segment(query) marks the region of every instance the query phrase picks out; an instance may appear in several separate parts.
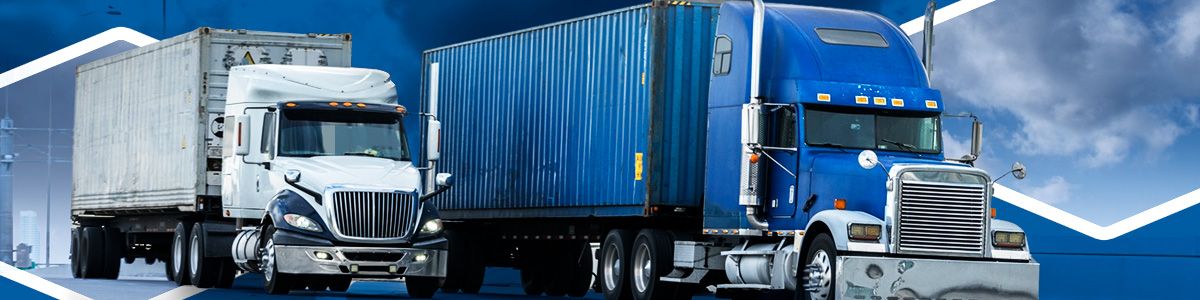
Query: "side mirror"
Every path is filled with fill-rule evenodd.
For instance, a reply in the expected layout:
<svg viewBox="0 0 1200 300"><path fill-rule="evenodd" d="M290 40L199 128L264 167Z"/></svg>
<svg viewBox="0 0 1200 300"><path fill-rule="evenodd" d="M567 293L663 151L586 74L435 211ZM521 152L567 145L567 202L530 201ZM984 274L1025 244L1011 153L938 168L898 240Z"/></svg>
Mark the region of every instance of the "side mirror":
<svg viewBox="0 0 1200 300"><path fill-rule="evenodd" d="M440 121L432 118L428 120L426 136L426 156L428 161L435 161L440 159L440 138L441 128ZM439 179L441 174L439 174Z"/></svg>
<svg viewBox="0 0 1200 300"><path fill-rule="evenodd" d="M294 169L290 169L285 172L284 177L286 182L291 183L295 183L299 182L301 176L301 172L298 170Z"/></svg>
<svg viewBox="0 0 1200 300"><path fill-rule="evenodd" d="M235 116L236 121L233 128L233 136L232 136L235 148L235 154L239 156L244 156L250 154L250 142L249 137L250 129L250 117L246 115Z"/></svg>
<svg viewBox="0 0 1200 300"><path fill-rule="evenodd" d="M436 185L443 187L451 187L454 183L453 176L449 173L438 173L435 178Z"/></svg>
<svg viewBox="0 0 1200 300"><path fill-rule="evenodd" d="M972 136L970 154L972 156L972 160L978 159L980 157L982 149L983 123L976 118L972 123Z"/></svg>
<svg viewBox="0 0 1200 300"><path fill-rule="evenodd" d="M1015 179L1021 180L1025 178L1027 174L1025 166L1019 162L1015 162L1012 166L1012 167L1011 171Z"/></svg>

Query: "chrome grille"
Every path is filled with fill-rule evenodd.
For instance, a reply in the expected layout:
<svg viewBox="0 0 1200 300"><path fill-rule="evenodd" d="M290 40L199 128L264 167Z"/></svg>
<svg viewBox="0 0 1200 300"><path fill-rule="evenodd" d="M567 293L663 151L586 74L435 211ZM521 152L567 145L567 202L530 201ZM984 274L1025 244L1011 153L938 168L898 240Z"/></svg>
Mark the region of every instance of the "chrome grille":
<svg viewBox="0 0 1200 300"><path fill-rule="evenodd" d="M950 184L918 181L901 181L899 208L898 245L901 251L919 251L952 252L967 254L982 254L984 246L987 212L987 194L985 185Z"/></svg>
<svg viewBox="0 0 1200 300"><path fill-rule="evenodd" d="M353 238L382 239L400 238L409 233L411 224L415 223L417 202L412 194L396 192L371 192L337 191L332 194L332 217L336 226L335 231L342 236Z"/></svg>

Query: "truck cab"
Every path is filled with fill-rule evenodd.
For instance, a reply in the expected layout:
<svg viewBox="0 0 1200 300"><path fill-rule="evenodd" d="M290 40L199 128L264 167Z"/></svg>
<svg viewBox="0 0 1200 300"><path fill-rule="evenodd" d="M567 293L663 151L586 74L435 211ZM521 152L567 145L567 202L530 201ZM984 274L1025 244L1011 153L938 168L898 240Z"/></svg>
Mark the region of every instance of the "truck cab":
<svg viewBox="0 0 1200 300"><path fill-rule="evenodd" d="M287 293L292 282L303 277L322 278L348 285L350 278L405 277L411 296L430 297L446 271L446 242L436 207L423 201L428 191L423 188L420 171L413 163L403 122L409 111L396 103L395 87L386 72L370 69L268 65L232 67L225 116L221 198L224 217L252 221L240 222L233 243L233 262L244 271L264 271L266 289L272 293ZM439 176L439 186L449 186L449 175Z"/></svg>
<svg viewBox="0 0 1200 300"><path fill-rule="evenodd" d="M708 108L709 114L704 226L706 233L721 236L790 237L791 241L757 238L740 239L726 251L730 287L793 288L805 299L877 299L881 297L1036 299L1038 265L1030 256L1021 227L996 218L991 203L993 177L970 164L977 154L964 160L947 160L942 145L942 118L945 107L940 91L930 88L925 67L904 33L886 18L867 12L800 6L727 2L722 5L715 41ZM746 257L768 253L796 268L790 270L753 263ZM797 277L794 286L778 278Z"/></svg>

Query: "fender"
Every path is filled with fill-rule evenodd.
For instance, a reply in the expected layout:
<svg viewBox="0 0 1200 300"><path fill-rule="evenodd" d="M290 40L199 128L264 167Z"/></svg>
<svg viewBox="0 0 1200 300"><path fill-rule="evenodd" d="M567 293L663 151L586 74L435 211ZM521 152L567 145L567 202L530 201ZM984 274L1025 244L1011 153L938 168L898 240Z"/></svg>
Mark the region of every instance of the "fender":
<svg viewBox="0 0 1200 300"><path fill-rule="evenodd" d="M283 190L276 194L267 205L267 213L272 223L280 232L285 231L293 235L297 235L320 238L326 241L333 241L334 239L329 227L316 211L314 207L301 195L292 190ZM284 220L283 216L288 213L301 215L309 218L318 224L322 230L321 232L313 232L296 228L288 224Z"/></svg>
<svg viewBox="0 0 1200 300"><path fill-rule="evenodd" d="M814 224L821 223L828 228L837 250L842 251L864 252L885 253L888 242L886 233L888 229L884 226L880 242L850 242L848 235L848 226L851 224L875 224L883 226L883 221L869 214L859 211L831 210L824 210L814 215L810 220L806 228L806 233L812 230Z"/></svg>

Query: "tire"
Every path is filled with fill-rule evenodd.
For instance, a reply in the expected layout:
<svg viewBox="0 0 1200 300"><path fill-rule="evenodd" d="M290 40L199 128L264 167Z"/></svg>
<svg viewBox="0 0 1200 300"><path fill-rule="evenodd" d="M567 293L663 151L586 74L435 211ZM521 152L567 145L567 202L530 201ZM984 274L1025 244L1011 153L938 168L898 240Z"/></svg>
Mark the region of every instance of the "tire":
<svg viewBox="0 0 1200 300"><path fill-rule="evenodd" d="M223 261L219 258L206 256L205 250L210 242L208 237L206 224L198 222L193 227L189 235L188 250L188 274L191 284L199 288L210 288L215 286L222 271L221 266Z"/></svg>
<svg viewBox="0 0 1200 300"><path fill-rule="evenodd" d="M71 233L70 256L71 259L70 264L73 278L82 278L81 271L81 251L80 244L81 228L72 228Z"/></svg>
<svg viewBox="0 0 1200 300"><path fill-rule="evenodd" d="M469 247L465 238L458 233L457 230L446 230L444 236L448 242L447 274L441 288L444 293L457 293L466 279L467 266L470 260Z"/></svg>
<svg viewBox="0 0 1200 300"><path fill-rule="evenodd" d="M487 246L481 246L480 240L467 236L466 243L468 251L468 255L469 263L465 266L464 275L461 282L460 288L463 293L470 294L478 294L483 284L486 271L486 257L484 252L475 251L474 249L479 249Z"/></svg>
<svg viewBox="0 0 1200 300"><path fill-rule="evenodd" d="M81 240L81 266L80 273L83 278L101 278L104 273L104 236L101 228L97 227L84 227L82 231Z"/></svg>
<svg viewBox="0 0 1200 300"><path fill-rule="evenodd" d="M173 279L177 286L187 285L191 282L188 275L189 262L187 252L189 248L189 241L192 223L184 221L181 221L176 225L172 240L168 263L169 278Z"/></svg>
<svg viewBox="0 0 1200 300"><path fill-rule="evenodd" d="M543 281L546 286L545 295L552 297L562 297L566 295L568 287L571 281L571 275L574 269L569 262L572 260L570 251L563 242L552 242L545 245L546 253L542 256L545 260L541 266L543 269L541 273Z"/></svg>
<svg viewBox="0 0 1200 300"><path fill-rule="evenodd" d="M664 299L675 296L677 285L660 281L659 277L666 276L673 268L673 244L672 239L667 232L655 229L642 229L633 243L630 263L632 267L629 270L630 285L633 299L638 300Z"/></svg>
<svg viewBox="0 0 1200 300"><path fill-rule="evenodd" d="M432 298L440 287L441 282L441 278L433 277L405 277L405 283L409 297L412 298Z"/></svg>
<svg viewBox="0 0 1200 300"><path fill-rule="evenodd" d="M630 230L614 229L608 232L601 247L599 273L600 286L606 300L627 300L632 299L629 276L629 254L633 238L633 234Z"/></svg>
<svg viewBox="0 0 1200 300"><path fill-rule="evenodd" d="M543 294L546 289L545 275L542 274L545 268L543 266L543 259L545 252L541 243L534 243L524 243L519 251L520 274L523 292L529 296L537 296Z"/></svg>
<svg viewBox="0 0 1200 300"><path fill-rule="evenodd" d="M144 262L147 265L152 265L154 264L158 261L156 257L152 256L147 256L149 257L145 257Z"/></svg>
<svg viewBox="0 0 1200 300"><path fill-rule="evenodd" d="M834 283L836 283L836 275L837 251L832 238L827 233L818 233L809 246L803 259L798 267L797 286L798 291L795 294L795 299L800 300L834 300ZM812 293L806 292L804 287L807 279L809 277L806 271L806 266L818 263L820 260L820 268L826 275L826 280L822 281L824 289L824 293Z"/></svg>
<svg viewBox="0 0 1200 300"><path fill-rule="evenodd" d="M121 265L124 256L125 242L125 236L119 229L110 226L102 227L104 233L105 243L103 261L105 271L102 275L102 278L111 279L116 279L119 277Z"/></svg>
<svg viewBox="0 0 1200 300"><path fill-rule="evenodd" d="M330 278L329 290L336 292L344 292L348 290L352 283L352 278L348 277L336 277L331 279Z"/></svg>
<svg viewBox="0 0 1200 300"><path fill-rule="evenodd" d="M164 272L168 281L170 281L174 282L175 280L175 275L173 271L173 264L169 254L167 257L163 259L164 265Z"/></svg>
<svg viewBox="0 0 1200 300"><path fill-rule="evenodd" d="M278 272L278 270L275 258L273 236L275 229L270 223L266 223L262 236L263 253L261 253L264 282L264 289L270 294L280 295L288 293L291 289L291 283L300 279L292 275Z"/></svg>
<svg viewBox="0 0 1200 300"><path fill-rule="evenodd" d="M585 297L591 287L593 272L593 252L590 243L583 241L584 242L572 243L570 254L571 261L567 262L572 265L574 269L570 275L570 282L567 289L567 295L573 297Z"/></svg>
<svg viewBox="0 0 1200 300"><path fill-rule="evenodd" d="M218 274L216 283L215 287L224 289L231 288L233 284L234 280L237 276L238 268L231 258L222 258L221 269L220 273Z"/></svg>

